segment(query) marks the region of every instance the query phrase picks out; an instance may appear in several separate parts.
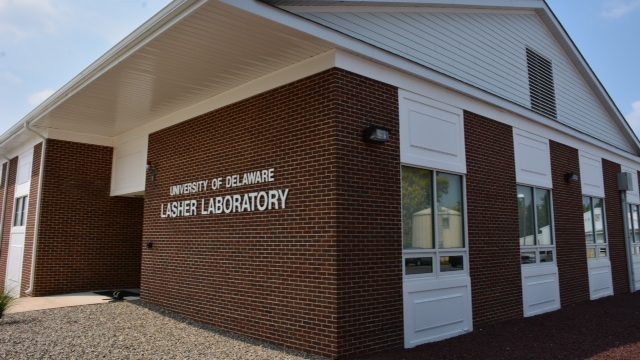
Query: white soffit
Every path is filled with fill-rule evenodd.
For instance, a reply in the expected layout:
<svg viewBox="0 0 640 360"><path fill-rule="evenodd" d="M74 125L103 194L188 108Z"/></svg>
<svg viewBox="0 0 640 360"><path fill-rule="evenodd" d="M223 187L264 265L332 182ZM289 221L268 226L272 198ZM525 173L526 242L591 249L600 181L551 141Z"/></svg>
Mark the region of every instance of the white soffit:
<svg viewBox="0 0 640 360"><path fill-rule="evenodd" d="M278 24L216 1L210 1L201 6L73 94L57 104L34 123L34 127L60 129L67 131L113 137L151 121L273 72L330 50L332 46L323 41Z"/></svg>
<svg viewBox="0 0 640 360"><path fill-rule="evenodd" d="M516 182L523 184L537 186L545 188L552 188L552 182L550 156L549 140L531 133L514 128L513 131L516 174Z"/></svg>
<svg viewBox="0 0 640 360"><path fill-rule="evenodd" d="M581 180L582 194L601 198L605 197L604 188L602 161L601 157L581 150L579 150L580 178Z"/></svg>

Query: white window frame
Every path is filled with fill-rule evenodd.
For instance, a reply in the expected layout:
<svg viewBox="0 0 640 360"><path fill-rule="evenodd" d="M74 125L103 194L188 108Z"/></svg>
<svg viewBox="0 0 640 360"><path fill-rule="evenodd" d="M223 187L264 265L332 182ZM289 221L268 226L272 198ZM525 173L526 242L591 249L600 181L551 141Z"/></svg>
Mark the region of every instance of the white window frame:
<svg viewBox="0 0 640 360"><path fill-rule="evenodd" d="M28 206L29 198L29 194L25 195L22 195L15 197L14 201L12 221L12 228L16 229L25 228L27 219ZM18 204L21 199L22 208L19 214L18 212L19 208L18 209ZM16 225L16 221L18 216L20 216L20 223Z"/></svg>
<svg viewBox="0 0 640 360"><path fill-rule="evenodd" d="M402 239L403 252L402 261L402 271L404 279L429 278L441 278L452 277L469 274L468 235L467 200L466 175L450 171L442 171L437 169L429 168L403 163L400 167L411 167L431 171L432 184L431 185L433 197L433 209L432 213L434 249L404 249L404 239ZM438 249L438 243L439 238L438 229L439 223L437 217L437 208L438 204L437 195L437 174L439 173L460 176L461 180L462 201L463 241L464 247L451 249ZM426 273L406 275L405 259L416 258L425 258L429 256L432 260L432 273ZM463 270L449 271L442 272L440 268L440 256L463 256ZM404 236L404 229L402 229L402 236Z"/></svg>
<svg viewBox="0 0 640 360"><path fill-rule="evenodd" d="M640 236L636 237L635 234L635 227L633 221L633 207L637 210L638 217L637 221L640 223L640 205L635 203L628 204L629 208L628 210L629 212L628 216L629 218L628 228L630 232L631 246L631 254L636 257L640 257Z"/></svg>
<svg viewBox="0 0 640 360"><path fill-rule="evenodd" d="M520 245L520 254L534 252L536 261L533 263L522 263L522 255L520 262L522 266L530 266L552 264L556 264L557 260L555 225L555 221L553 193L553 189L521 183L516 183L516 190L518 186L527 187L533 189L533 196L532 200L534 220L534 238L537 245ZM549 191L550 211L550 220L551 229L550 233L552 238L552 245L540 245L538 239L538 217L536 209L536 199L535 192L537 189L542 190ZM552 251L553 258L551 262L540 262L540 253L544 251Z"/></svg>
<svg viewBox="0 0 640 360"><path fill-rule="evenodd" d="M583 198L589 198L591 202L591 208L592 228L594 232L594 240L596 239L595 228L595 214L593 206L593 199L598 199L602 200L602 216L603 228L604 244L598 244L597 242L591 243L587 242L585 234L585 239L586 251L585 255L588 261L592 261L604 259L610 260L608 236L608 230L606 212L606 201L604 197L601 197L583 194ZM588 257L588 249L593 248L595 252L595 257L591 258ZM600 257L599 255L602 248L606 249L606 257Z"/></svg>

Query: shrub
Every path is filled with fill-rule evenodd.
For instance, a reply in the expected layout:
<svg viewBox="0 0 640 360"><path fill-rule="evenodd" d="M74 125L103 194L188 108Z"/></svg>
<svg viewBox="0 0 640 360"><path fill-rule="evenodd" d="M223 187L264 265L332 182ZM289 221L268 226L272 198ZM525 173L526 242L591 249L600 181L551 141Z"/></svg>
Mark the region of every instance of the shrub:
<svg viewBox="0 0 640 360"><path fill-rule="evenodd" d="M5 311L11 304L14 300L14 298L7 293L2 292L4 293L0 293L0 318L1 320L3 316Z"/></svg>

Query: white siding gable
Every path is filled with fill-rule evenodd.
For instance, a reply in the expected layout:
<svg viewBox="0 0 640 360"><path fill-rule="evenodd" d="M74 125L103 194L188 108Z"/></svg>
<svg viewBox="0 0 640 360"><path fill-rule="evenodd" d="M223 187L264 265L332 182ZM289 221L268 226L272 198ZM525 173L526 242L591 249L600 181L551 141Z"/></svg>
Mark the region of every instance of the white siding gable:
<svg viewBox="0 0 640 360"><path fill-rule="evenodd" d="M516 180L518 183L548 188L552 188L550 156L549 143L548 139L514 128L513 132L514 140L514 148L516 172Z"/></svg>
<svg viewBox="0 0 640 360"><path fill-rule="evenodd" d="M420 8L414 7L396 8L370 7L309 7L299 6L288 9L306 18L455 78L526 107L531 108L526 60L526 48L528 47L552 61L556 97L557 121L628 152L633 152L633 146L615 120L611 118L600 101L540 19L534 11L500 11Z"/></svg>

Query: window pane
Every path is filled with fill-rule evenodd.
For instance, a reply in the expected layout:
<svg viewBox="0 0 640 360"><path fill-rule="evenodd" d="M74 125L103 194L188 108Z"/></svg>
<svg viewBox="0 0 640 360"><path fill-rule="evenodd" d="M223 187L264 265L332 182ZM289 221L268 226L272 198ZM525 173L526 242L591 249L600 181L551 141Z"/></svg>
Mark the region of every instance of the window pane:
<svg viewBox="0 0 640 360"><path fill-rule="evenodd" d="M639 218L638 206L636 205L631 205L632 209L632 215L633 221L632 219L633 225L633 241L636 242L640 242L640 234L639 223L638 216Z"/></svg>
<svg viewBox="0 0 640 360"><path fill-rule="evenodd" d="M596 253L595 248L587 248L587 258L589 259L594 258L596 257Z"/></svg>
<svg viewBox="0 0 640 360"><path fill-rule="evenodd" d="M432 172L428 170L402 166L402 201L403 223L403 245L404 249L434 249L433 234L433 220L432 205L433 201L432 188Z"/></svg>
<svg viewBox="0 0 640 360"><path fill-rule="evenodd" d="M536 263L536 256L535 252L522 252L521 255L521 264L529 264Z"/></svg>
<svg viewBox="0 0 640 360"><path fill-rule="evenodd" d="M585 234L585 238L587 243L595 243L595 239L593 229L592 210L591 201L591 197L583 197L583 215Z"/></svg>
<svg viewBox="0 0 640 360"><path fill-rule="evenodd" d="M448 249L451 248L464 248L463 206L462 201L462 177L457 175L437 173L436 181L438 214L438 248Z"/></svg>
<svg viewBox="0 0 640 360"><path fill-rule="evenodd" d="M519 225L520 246L531 245L535 245L534 228L534 216L532 192L532 188L524 186L517 186Z"/></svg>
<svg viewBox="0 0 640 360"><path fill-rule="evenodd" d="M595 230L595 237L596 243L602 244L606 242L604 218L603 200L599 198L593 198L593 211Z"/></svg>
<svg viewBox="0 0 640 360"><path fill-rule="evenodd" d="M551 218L550 190L535 189L537 220L537 232L538 244L543 245L553 245Z"/></svg>
<svg viewBox="0 0 640 360"><path fill-rule="evenodd" d="M418 258L405 258L405 274L408 275L424 274L433 272L433 259L430 257L422 257Z"/></svg>
<svg viewBox="0 0 640 360"><path fill-rule="evenodd" d="M464 265L463 256L440 256L440 272L444 272L457 271L464 270Z"/></svg>
<svg viewBox="0 0 640 360"><path fill-rule="evenodd" d="M540 251L540 263L554 262L553 261L553 251L551 250L546 250L544 251Z"/></svg>
<svg viewBox="0 0 640 360"><path fill-rule="evenodd" d="M607 257L607 251L606 247L600 247L598 250L598 257L605 258Z"/></svg>
<svg viewBox="0 0 640 360"><path fill-rule="evenodd" d="M633 214L635 205L631 204L628 205L627 220L628 230L631 238L630 238L632 242L636 242L635 237L633 224L634 218Z"/></svg>

